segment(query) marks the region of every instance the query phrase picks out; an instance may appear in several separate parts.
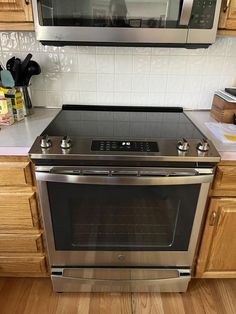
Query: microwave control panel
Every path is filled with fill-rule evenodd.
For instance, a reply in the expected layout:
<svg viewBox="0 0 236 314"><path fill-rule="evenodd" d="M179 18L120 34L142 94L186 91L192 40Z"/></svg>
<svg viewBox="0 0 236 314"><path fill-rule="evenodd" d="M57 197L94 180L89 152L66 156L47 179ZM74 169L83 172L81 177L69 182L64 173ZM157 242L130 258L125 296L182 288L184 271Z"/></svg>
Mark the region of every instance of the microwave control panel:
<svg viewBox="0 0 236 314"><path fill-rule="evenodd" d="M216 0L195 0L193 4L193 6L191 18L190 22L189 27L193 29L211 29L213 26L215 12L216 4Z"/></svg>

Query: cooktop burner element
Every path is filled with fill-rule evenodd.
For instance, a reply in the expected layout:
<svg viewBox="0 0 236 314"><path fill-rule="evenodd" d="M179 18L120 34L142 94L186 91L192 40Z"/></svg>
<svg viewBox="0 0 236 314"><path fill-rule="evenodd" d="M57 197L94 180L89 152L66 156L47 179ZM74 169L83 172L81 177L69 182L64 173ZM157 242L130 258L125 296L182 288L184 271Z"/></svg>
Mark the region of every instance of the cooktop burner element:
<svg viewBox="0 0 236 314"><path fill-rule="evenodd" d="M90 160L102 162L118 160L135 162L146 161L172 161L177 162L182 161L201 162L199 161L214 162L219 161L219 156L212 143L210 143L179 107L170 108L156 107L129 107L115 106L117 107L99 106L64 105L62 109L41 135L37 138L30 151L29 154L32 159L69 160L82 160L86 161Z"/></svg>

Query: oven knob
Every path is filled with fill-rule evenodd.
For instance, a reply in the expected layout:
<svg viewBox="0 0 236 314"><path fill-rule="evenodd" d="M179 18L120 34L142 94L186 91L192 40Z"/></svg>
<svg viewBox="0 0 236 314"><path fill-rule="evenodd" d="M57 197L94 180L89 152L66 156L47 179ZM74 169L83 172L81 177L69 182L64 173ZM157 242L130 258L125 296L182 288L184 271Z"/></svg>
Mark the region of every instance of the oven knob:
<svg viewBox="0 0 236 314"><path fill-rule="evenodd" d="M72 143L70 138L67 136L63 137L63 139L61 141L61 145L60 143L61 148L66 149L72 148L71 147Z"/></svg>
<svg viewBox="0 0 236 314"><path fill-rule="evenodd" d="M41 148L47 148L51 147L52 144L50 139L47 134L43 136L40 143Z"/></svg>
<svg viewBox="0 0 236 314"><path fill-rule="evenodd" d="M177 149L180 151L188 151L189 149L189 144L185 138L184 138L180 140L179 140L177 144Z"/></svg>
<svg viewBox="0 0 236 314"><path fill-rule="evenodd" d="M210 147L209 144L206 139L203 138L202 141L197 144L197 150L201 152L206 152L208 151Z"/></svg>

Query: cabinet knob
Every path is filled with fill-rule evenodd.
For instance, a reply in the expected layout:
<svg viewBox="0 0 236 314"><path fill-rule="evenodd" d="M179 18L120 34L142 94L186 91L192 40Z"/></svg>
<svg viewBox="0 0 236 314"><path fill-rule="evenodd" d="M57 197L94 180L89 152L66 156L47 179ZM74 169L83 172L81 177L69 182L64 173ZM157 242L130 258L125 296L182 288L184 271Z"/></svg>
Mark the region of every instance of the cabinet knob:
<svg viewBox="0 0 236 314"><path fill-rule="evenodd" d="M230 5L231 1L232 0L226 0L223 8L223 11L225 14L228 9Z"/></svg>
<svg viewBox="0 0 236 314"><path fill-rule="evenodd" d="M25 4L28 5L30 4L30 0L25 0Z"/></svg>
<svg viewBox="0 0 236 314"><path fill-rule="evenodd" d="M214 226L216 222L218 217L216 216L218 216L216 211L213 211L210 218L209 224L210 226Z"/></svg>

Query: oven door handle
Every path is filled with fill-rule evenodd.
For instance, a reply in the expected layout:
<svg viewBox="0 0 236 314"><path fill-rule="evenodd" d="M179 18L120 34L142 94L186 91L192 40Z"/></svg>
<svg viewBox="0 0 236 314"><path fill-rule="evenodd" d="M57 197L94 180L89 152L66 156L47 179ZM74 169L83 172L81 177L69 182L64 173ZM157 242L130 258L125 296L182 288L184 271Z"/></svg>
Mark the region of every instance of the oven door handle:
<svg viewBox="0 0 236 314"><path fill-rule="evenodd" d="M137 185L144 186L153 185L182 185L195 184L208 183L212 182L213 178L213 174L209 174L186 176L165 176L167 177L159 176L139 176L135 175L125 176L119 175L121 176L96 175L83 175L61 174L57 173L37 172L36 170L36 179L39 181L78 184L108 185Z"/></svg>

